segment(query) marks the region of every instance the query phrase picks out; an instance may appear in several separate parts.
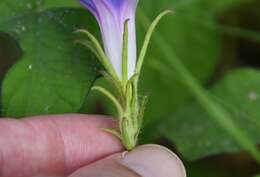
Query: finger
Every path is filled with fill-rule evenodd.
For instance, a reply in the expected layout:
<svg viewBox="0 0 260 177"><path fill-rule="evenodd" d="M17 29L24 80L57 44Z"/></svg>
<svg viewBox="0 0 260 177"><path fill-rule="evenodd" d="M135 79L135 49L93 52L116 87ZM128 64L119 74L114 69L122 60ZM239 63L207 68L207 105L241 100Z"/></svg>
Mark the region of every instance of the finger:
<svg viewBox="0 0 260 177"><path fill-rule="evenodd" d="M122 157L122 153L120 154L113 155L109 157L87 166L80 169L68 177L186 177L186 173L183 165L179 158L173 153L169 150L161 146L155 145L145 145L139 147Z"/></svg>
<svg viewBox="0 0 260 177"><path fill-rule="evenodd" d="M115 122L109 119L99 116L69 115L62 115L58 116L37 117L20 120L6 119L0 119L0 177L8 177L25 176L27 177L39 175L45 176L45 174L52 176L60 176L69 174L79 168L111 154L121 151L122 147L117 139L101 130L103 128L110 128L115 126Z"/></svg>

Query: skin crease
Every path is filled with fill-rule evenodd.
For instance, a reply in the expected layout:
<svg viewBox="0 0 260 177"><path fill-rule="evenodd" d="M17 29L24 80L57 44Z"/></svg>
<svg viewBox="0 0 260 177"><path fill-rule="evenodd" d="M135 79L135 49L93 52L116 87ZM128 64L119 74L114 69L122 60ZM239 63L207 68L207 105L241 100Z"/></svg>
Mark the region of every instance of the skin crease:
<svg viewBox="0 0 260 177"><path fill-rule="evenodd" d="M74 115L59 115L57 116L42 116L18 120L12 119L0 119L0 177L45 177L49 176L54 177L60 177L67 176L78 169L91 163L103 158L122 151L123 149L118 140L101 129L115 127L115 122L110 119L100 116Z"/></svg>

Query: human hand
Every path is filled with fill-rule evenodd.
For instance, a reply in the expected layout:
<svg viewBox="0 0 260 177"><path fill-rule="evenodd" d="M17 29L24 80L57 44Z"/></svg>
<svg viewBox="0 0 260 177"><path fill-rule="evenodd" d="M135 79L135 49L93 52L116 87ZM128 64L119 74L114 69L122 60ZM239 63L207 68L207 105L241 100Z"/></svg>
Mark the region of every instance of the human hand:
<svg viewBox="0 0 260 177"><path fill-rule="evenodd" d="M102 128L110 128L115 127L115 122L110 119L100 116L72 115L61 115L57 116L44 116L24 119L20 120L8 119L0 119L0 177L141 177L185 177L185 170L180 160L171 152L165 148L155 145L147 145L138 147L134 150L127 153L122 153L123 148L118 140L114 137L102 130Z"/></svg>

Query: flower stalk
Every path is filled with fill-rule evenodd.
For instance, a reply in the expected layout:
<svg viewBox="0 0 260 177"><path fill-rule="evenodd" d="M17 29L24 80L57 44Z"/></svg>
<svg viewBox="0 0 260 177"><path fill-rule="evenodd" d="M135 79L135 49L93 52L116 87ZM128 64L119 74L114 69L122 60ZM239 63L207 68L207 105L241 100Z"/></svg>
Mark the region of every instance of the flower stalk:
<svg viewBox="0 0 260 177"><path fill-rule="evenodd" d="M77 42L87 47L92 51L103 66L105 71L101 72L104 77L111 85L114 91L116 91L114 95L105 88L99 86L95 86L91 89L101 93L105 96L110 99L117 109L117 115L119 124L118 129L103 129L107 132L110 133L119 138L127 150L131 150L138 144L138 136L140 133L142 126L143 118L148 98L147 96L139 96L138 87L141 70L148 47L152 34L162 17L172 12L170 11L165 11L158 16L151 25L147 33L137 61L136 60L135 17L135 11L138 1L134 0L81 0L81 2L96 18L100 25L104 47L104 51L96 38L88 31L81 29L75 32L83 34L85 38L78 40Z"/></svg>

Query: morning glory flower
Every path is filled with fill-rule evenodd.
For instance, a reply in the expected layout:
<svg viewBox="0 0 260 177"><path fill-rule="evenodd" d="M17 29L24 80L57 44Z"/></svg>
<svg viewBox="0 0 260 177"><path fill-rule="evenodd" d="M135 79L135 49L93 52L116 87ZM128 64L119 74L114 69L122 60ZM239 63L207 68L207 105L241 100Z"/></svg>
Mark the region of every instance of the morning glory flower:
<svg viewBox="0 0 260 177"><path fill-rule="evenodd" d="M126 20L129 20L128 25L128 74L128 79L134 74L136 65L136 37L135 20L135 16L138 0L80 0L80 3L90 11L94 15L98 22L101 30L102 38L105 52L110 62L117 74L119 78L122 78L122 62L123 44L124 24Z"/></svg>
<svg viewBox="0 0 260 177"><path fill-rule="evenodd" d="M101 93L111 100L117 110L118 116L119 129L105 129L103 130L119 138L127 150L131 150L138 144L138 136L142 127L142 121L147 101L147 96L141 96L138 92L138 85L141 71L152 34L162 17L172 12L170 11L164 11L157 16L148 29L137 60L136 47L136 39L135 16L138 0L79 0L81 4L89 10L96 18L99 24L103 41L103 48L97 39L89 31L82 29L77 30L76 32L84 35L85 39L80 39L75 41L85 46L95 54L105 70L102 74L106 80L110 83L114 90L115 94L101 86L93 86L92 90L97 91Z"/></svg>

